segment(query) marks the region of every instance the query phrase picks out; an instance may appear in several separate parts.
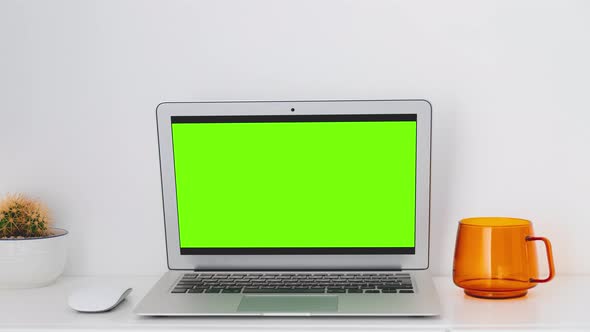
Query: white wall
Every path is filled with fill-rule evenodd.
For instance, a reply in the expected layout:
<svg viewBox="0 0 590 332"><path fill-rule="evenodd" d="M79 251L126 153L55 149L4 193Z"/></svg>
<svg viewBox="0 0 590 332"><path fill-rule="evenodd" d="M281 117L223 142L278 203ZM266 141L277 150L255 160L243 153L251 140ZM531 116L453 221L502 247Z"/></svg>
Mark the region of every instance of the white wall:
<svg viewBox="0 0 590 332"><path fill-rule="evenodd" d="M510 215L533 219L537 233L553 240L558 273L590 273L589 245L590 159L590 108L587 103L590 87L590 1L470 1L323 1L319 0L175 1L5 1L0 3L0 192L26 192L42 198L53 208L57 224L72 231L68 274L152 274L166 270L154 109L160 101L321 99L426 98L434 104L432 183L432 268L436 274L450 274L457 220L472 215Z"/></svg>

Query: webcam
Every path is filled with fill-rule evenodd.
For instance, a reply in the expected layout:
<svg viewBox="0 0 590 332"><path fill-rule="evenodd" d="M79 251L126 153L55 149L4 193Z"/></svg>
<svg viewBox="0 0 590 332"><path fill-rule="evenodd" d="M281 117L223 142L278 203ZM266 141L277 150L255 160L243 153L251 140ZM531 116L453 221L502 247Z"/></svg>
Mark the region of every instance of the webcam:
<svg viewBox="0 0 590 332"><path fill-rule="evenodd" d="M291 108L291 112L294 112L295 110L295 108Z"/></svg>

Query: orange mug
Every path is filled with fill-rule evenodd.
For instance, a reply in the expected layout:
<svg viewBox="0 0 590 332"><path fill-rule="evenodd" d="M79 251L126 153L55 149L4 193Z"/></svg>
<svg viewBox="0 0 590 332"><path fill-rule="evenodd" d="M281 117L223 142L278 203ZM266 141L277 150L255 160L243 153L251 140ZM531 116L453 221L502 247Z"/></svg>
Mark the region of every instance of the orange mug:
<svg viewBox="0 0 590 332"><path fill-rule="evenodd" d="M526 295L528 290L538 284L550 281L555 275L551 244L547 238L534 236L532 224L529 220L513 218L497 217L466 218L459 222L456 241L453 269L453 280L456 285L462 288L467 295L478 297L499 299L517 297ZM545 244L549 268L549 275L543 279L539 279L535 241L541 241Z"/></svg>

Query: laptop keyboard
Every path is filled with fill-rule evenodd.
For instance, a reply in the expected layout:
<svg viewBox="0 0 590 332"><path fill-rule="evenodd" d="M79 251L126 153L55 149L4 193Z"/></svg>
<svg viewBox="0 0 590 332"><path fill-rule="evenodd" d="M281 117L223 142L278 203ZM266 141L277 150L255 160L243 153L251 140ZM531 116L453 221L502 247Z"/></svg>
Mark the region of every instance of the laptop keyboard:
<svg viewBox="0 0 590 332"><path fill-rule="evenodd" d="M212 272L208 273L185 273L172 290L171 293L235 293L249 294L262 293L266 294L275 293L313 293L317 294L334 293L415 293L409 273L280 273L217 273Z"/></svg>

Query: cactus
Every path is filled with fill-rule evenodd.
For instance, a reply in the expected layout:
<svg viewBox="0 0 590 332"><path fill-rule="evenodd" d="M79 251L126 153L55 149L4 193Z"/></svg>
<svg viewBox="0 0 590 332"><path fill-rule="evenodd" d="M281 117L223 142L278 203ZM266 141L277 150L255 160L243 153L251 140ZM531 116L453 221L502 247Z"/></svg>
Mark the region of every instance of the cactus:
<svg viewBox="0 0 590 332"><path fill-rule="evenodd" d="M48 209L40 200L28 198L21 194L8 194L0 202L0 238L30 238L43 237L51 234L49 228L51 221Z"/></svg>

